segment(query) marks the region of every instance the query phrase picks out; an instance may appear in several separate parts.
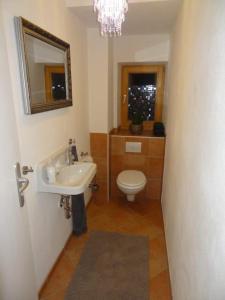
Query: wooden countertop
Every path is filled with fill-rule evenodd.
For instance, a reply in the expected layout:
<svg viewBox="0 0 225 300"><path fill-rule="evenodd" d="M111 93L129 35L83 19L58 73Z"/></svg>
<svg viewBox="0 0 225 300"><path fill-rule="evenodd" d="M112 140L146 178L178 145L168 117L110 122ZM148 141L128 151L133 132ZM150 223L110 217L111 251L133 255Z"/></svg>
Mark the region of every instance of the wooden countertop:
<svg viewBox="0 0 225 300"><path fill-rule="evenodd" d="M129 129L128 129L115 128L111 130L110 135L115 136L133 137L141 137L160 138L164 139L166 138L162 136L162 137L155 136L153 135L153 131L151 130L146 130L141 133L143 134L137 135L130 133Z"/></svg>

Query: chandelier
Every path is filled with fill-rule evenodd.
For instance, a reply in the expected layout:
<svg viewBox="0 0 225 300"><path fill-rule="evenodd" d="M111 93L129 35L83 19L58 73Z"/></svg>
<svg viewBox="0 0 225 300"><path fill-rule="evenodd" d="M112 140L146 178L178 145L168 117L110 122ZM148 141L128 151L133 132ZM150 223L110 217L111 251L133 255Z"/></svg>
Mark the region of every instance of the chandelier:
<svg viewBox="0 0 225 300"><path fill-rule="evenodd" d="M121 34L121 30L122 24L125 20L125 14L127 13L128 9L128 4L127 0L94 0L94 11L98 13L98 22L100 22L101 26L101 35L104 36L120 36Z"/></svg>

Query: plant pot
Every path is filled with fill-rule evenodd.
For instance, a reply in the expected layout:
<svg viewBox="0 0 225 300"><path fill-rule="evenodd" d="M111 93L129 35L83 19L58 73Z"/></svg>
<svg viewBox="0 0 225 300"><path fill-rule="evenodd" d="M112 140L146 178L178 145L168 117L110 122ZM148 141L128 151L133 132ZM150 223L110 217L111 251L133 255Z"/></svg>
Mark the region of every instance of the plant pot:
<svg viewBox="0 0 225 300"><path fill-rule="evenodd" d="M143 130L143 124L133 124L131 123L129 128L131 133L134 134L138 135L142 134Z"/></svg>

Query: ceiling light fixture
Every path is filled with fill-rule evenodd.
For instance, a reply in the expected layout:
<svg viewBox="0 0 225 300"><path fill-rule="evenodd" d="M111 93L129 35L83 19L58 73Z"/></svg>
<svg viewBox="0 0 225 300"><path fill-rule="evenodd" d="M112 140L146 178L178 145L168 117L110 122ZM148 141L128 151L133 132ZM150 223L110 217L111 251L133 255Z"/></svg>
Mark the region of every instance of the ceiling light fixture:
<svg viewBox="0 0 225 300"><path fill-rule="evenodd" d="M125 20L125 14L127 13L128 9L128 1L126 0L94 0L94 11L98 13L98 22L100 22L101 26L101 35L104 36L121 36L121 30L122 24Z"/></svg>

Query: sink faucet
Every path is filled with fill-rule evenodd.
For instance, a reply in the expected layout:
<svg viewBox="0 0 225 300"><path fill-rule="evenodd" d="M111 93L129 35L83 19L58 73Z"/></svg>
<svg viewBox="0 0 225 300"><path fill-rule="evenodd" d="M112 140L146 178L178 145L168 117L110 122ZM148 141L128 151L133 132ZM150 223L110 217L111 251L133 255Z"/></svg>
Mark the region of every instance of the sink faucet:
<svg viewBox="0 0 225 300"><path fill-rule="evenodd" d="M75 161L78 161L77 152L76 146L75 144L75 140L69 139L68 155L68 165L72 165Z"/></svg>
<svg viewBox="0 0 225 300"><path fill-rule="evenodd" d="M88 156L88 152L83 152L83 150L80 154L81 158L83 158L87 156Z"/></svg>
<svg viewBox="0 0 225 300"><path fill-rule="evenodd" d="M72 165L73 163L72 147L73 141L72 139L71 139L69 139L69 146L67 150L67 161L68 165Z"/></svg>

